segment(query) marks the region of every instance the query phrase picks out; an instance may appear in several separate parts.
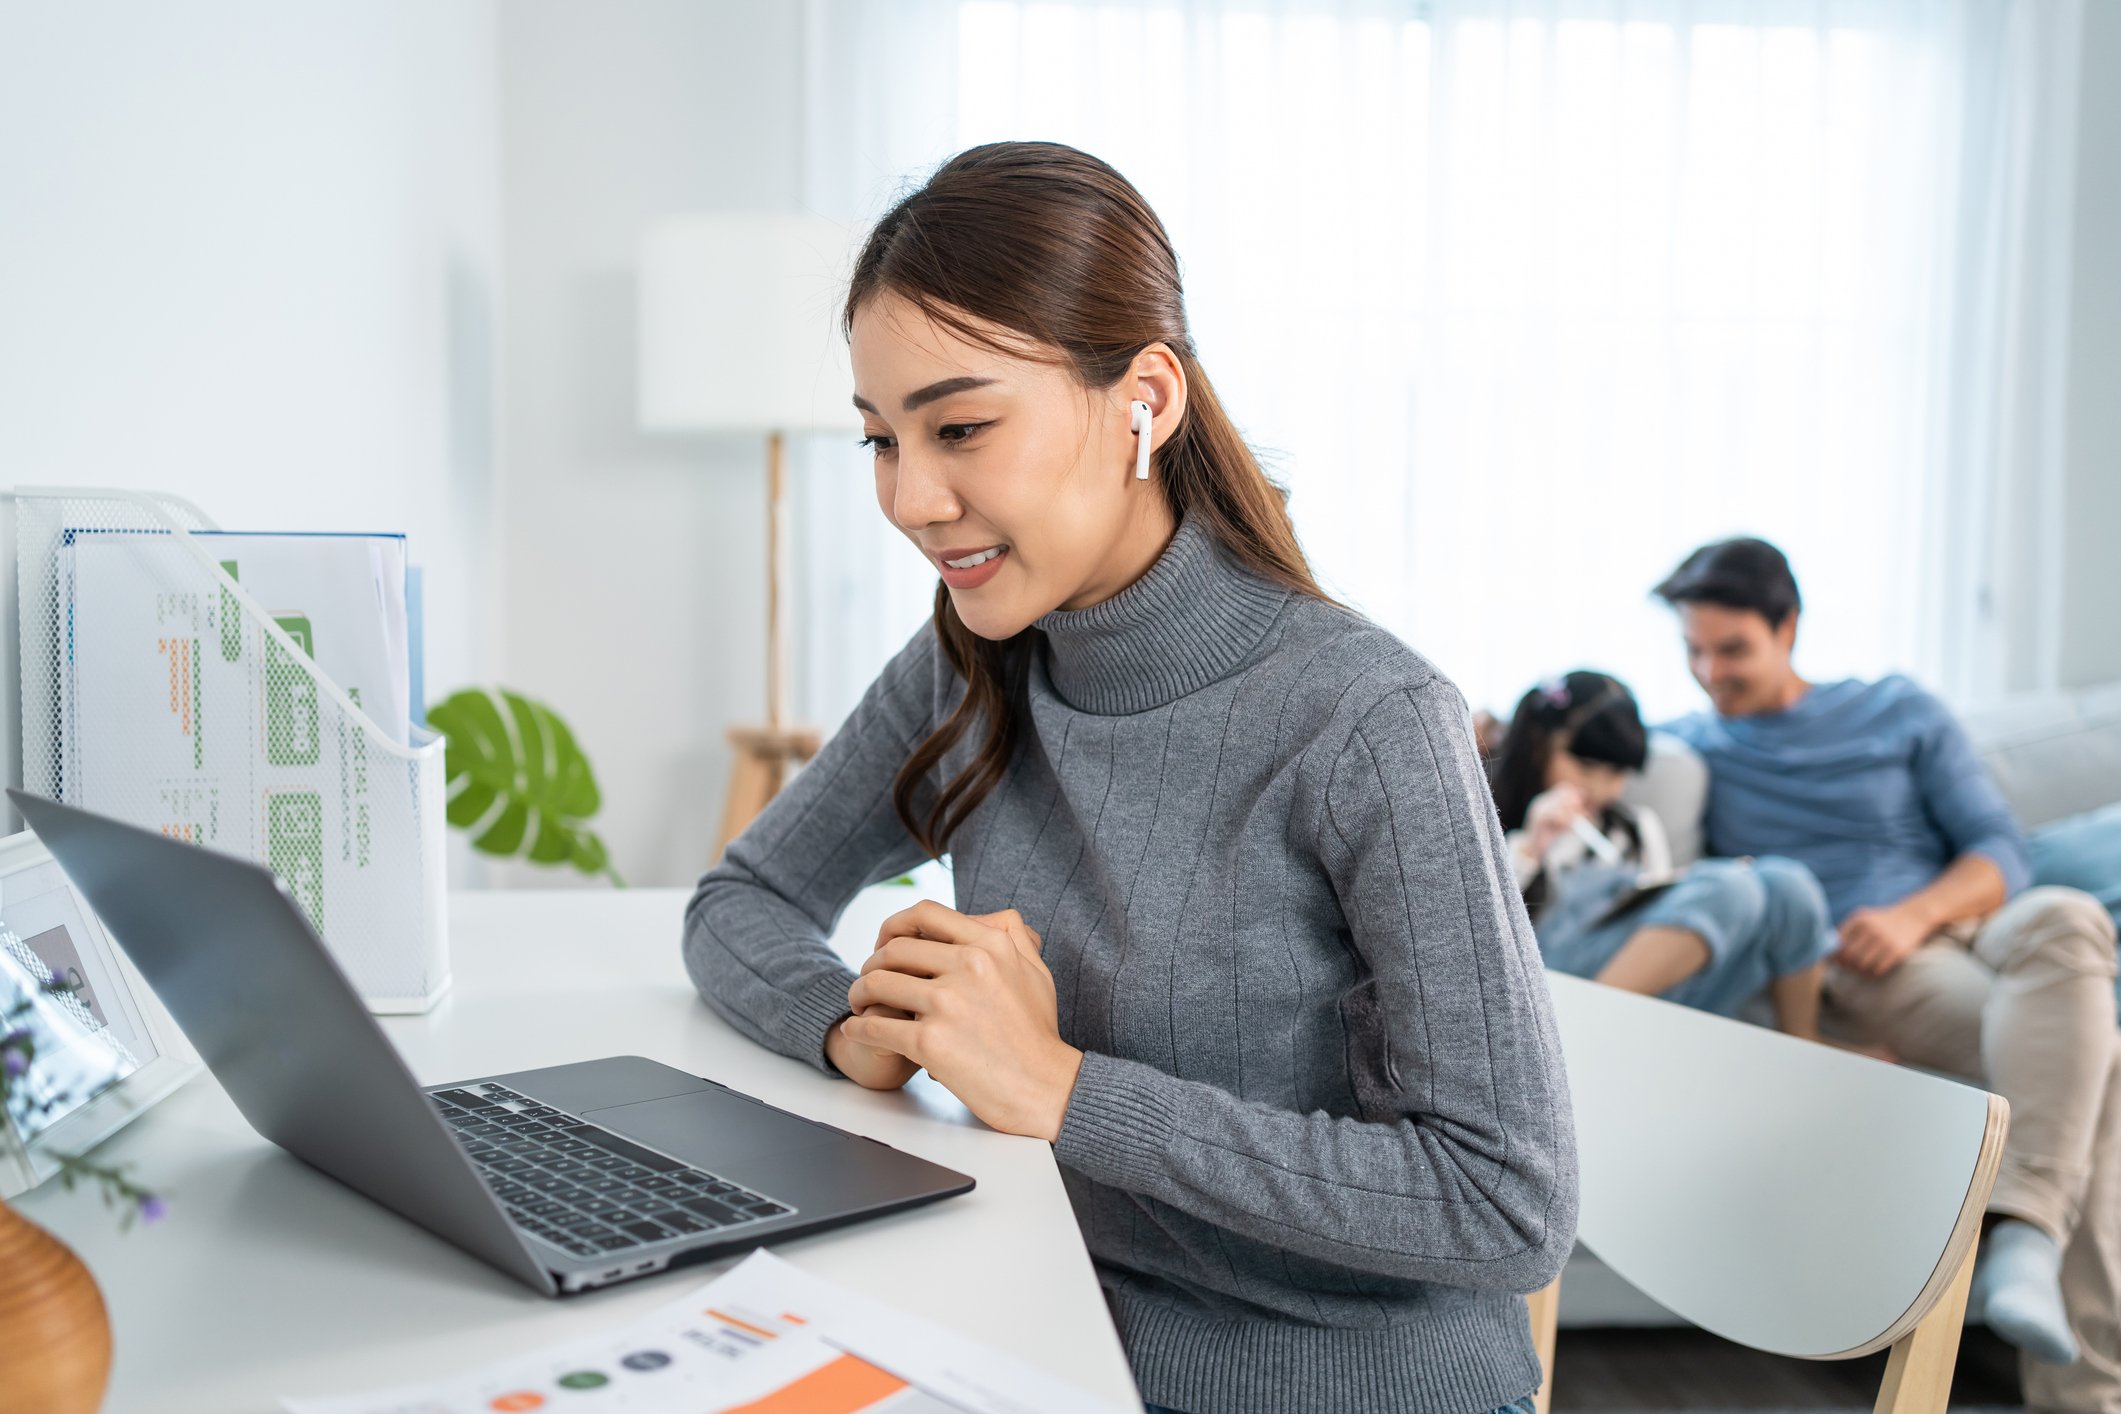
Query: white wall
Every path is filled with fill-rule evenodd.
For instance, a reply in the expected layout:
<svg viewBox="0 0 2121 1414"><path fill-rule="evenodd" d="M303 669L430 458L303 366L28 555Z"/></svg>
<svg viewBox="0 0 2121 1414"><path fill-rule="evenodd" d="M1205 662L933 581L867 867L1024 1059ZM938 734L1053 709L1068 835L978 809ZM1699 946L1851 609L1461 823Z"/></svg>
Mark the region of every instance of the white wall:
<svg viewBox="0 0 2121 1414"><path fill-rule="evenodd" d="M2061 654L2063 682L2076 685L2121 681L2121 88L2111 77L2121 70L2121 4L2100 0L2084 9L2074 229L2069 392L2066 436L2067 524L2064 551L2065 604Z"/></svg>
<svg viewBox="0 0 2121 1414"><path fill-rule="evenodd" d="M634 269L638 239L651 219L683 210L792 207L800 195L802 6L775 0L510 0L501 13L507 252L503 463L508 495L503 524L509 570L505 679L566 716L597 771L606 804L598 825L629 883L689 884L711 860L728 767L726 727L763 718L764 447L646 436L635 427ZM523 866L503 871L509 882L564 882Z"/></svg>
<svg viewBox="0 0 2121 1414"><path fill-rule="evenodd" d="M491 0L189 0L180 6L85 0L0 0L0 484L104 484L175 491L230 528L404 530L427 575L427 681L437 690L487 675L498 660L499 602L493 438L500 234L495 12ZM13 706L14 663L6 662L0 690Z"/></svg>

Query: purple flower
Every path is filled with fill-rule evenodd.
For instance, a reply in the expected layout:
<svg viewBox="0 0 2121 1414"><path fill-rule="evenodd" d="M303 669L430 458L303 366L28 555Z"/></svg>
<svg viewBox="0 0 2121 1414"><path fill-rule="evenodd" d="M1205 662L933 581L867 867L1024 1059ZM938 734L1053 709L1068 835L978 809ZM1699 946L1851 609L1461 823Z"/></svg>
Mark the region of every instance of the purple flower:
<svg viewBox="0 0 2121 1414"><path fill-rule="evenodd" d="M68 980L64 970L54 968L51 974L49 986L55 989L68 987Z"/></svg>
<svg viewBox="0 0 2121 1414"><path fill-rule="evenodd" d="M153 1194L142 1195L139 1201L139 1212L141 1220L145 1223L152 1224L166 1215L167 1206L163 1199Z"/></svg>
<svg viewBox="0 0 2121 1414"><path fill-rule="evenodd" d="M20 1077L28 1067L27 1057L18 1049L10 1048L5 1051L4 1061L0 1061L0 1066L4 1066L5 1073L11 1078Z"/></svg>

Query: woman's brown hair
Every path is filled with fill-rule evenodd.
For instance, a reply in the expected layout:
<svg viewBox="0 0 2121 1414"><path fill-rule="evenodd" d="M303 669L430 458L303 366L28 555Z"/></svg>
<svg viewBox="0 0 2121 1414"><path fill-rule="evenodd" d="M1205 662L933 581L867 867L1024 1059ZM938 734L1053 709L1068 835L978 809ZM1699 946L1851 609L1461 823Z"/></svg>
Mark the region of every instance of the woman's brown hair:
<svg viewBox="0 0 2121 1414"><path fill-rule="evenodd" d="M1295 592L1325 599L1298 544L1283 498L1222 407L1198 361L1186 320L1177 258L1163 225L1133 186L1109 165L1074 148L1054 143L1004 142L974 147L951 158L879 220L857 258L843 315L847 334L863 302L887 291L906 299L937 323L983 346L996 347L996 328L1060 353L1088 389L1108 389L1124 376L1140 351L1159 341L1171 347L1187 380L1187 403L1178 426L1155 455L1155 483L1176 517L1195 520L1246 570ZM1014 756L1022 728L1024 683L1035 627L998 642L975 635L959 619L946 586L938 582L933 613L936 636L968 691L951 716L912 753L895 778L893 798L900 819L931 856L940 857L954 831L998 784ZM985 721L985 737L973 760L929 799L921 799L926 776L977 722ZM998 350L1023 357L1021 344Z"/></svg>

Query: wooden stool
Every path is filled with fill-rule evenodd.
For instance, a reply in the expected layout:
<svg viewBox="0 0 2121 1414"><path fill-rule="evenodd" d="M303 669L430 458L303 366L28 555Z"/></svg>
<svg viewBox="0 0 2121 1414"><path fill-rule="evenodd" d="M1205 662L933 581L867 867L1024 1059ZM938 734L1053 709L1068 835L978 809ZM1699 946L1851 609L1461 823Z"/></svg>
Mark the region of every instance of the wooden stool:
<svg viewBox="0 0 2121 1414"><path fill-rule="evenodd" d="M815 728L737 727L726 733L735 753L715 856L718 860L728 845L765 807L784 785L790 767L813 759L821 745L821 732Z"/></svg>

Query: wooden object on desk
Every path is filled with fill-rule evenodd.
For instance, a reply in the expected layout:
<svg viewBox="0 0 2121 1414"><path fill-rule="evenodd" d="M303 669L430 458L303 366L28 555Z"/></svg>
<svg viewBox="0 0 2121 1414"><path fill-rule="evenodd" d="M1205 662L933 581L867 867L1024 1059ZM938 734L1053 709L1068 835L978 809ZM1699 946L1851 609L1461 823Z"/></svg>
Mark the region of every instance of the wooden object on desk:
<svg viewBox="0 0 2121 1414"><path fill-rule="evenodd" d="M112 1331L100 1293L87 1268L68 1246L0 1200L0 1414L94 1414L102 1405L112 1363Z"/></svg>
<svg viewBox="0 0 2121 1414"><path fill-rule="evenodd" d="M2008 1104L1978 1088L1579 979L1549 973L1576 1113L1581 1183L1579 1239L1613 1271L1683 1319L1736 1343L1797 1358L1839 1360L1892 1350L1875 1414L1942 1414L1946 1407L1973 1257L2007 1133Z"/></svg>

